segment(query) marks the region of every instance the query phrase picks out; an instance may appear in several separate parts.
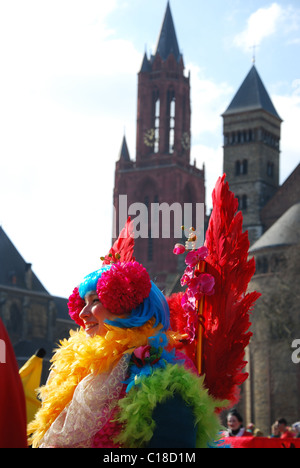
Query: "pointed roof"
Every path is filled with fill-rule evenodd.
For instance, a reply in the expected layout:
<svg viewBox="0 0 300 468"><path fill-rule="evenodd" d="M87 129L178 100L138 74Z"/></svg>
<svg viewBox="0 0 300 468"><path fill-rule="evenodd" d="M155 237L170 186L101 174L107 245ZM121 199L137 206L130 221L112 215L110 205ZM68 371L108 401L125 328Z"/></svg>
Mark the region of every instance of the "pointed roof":
<svg viewBox="0 0 300 468"><path fill-rule="evenodd" d="M173 20L170 5L168 0L166 11L161 30L159 38L156 53L157 55L158 53L164 62L172 52L179 63L181 57L176 34Z"/></svg>
<svg viewBox="0 0 300 468"><path fill-rule="evenodd" d="M27 289L25 278L25 272L31 265L25 261L9 238L0 225L0 285L7 286L15 286L23 289ZM48 294L48 292L33 272L32 273L32 291L40 292Z"/></svg>
<svg viewBox="0 0 300 468"><path fill-rule="evenodd" d="M147 57L147 53L145 52L143 59L143 60L141 68L141 70L139 71L143 72L147 72L151 71L151 64Z"/></svg>
<svg viewBox="0 0 300 468"><path fill-rule="evenodd" d="M263 109L277 118L282 121L276 110L264 85L256 69L254 64L231 102L229 106L223 115L224 116L236 113L252 110Z"/></svg>
<svg viewBox="0 0 300 468"><path fill-rule="evenodd" d="M119 158L119 160L128 161L130 161L130 157L129 153L126 139L125 135L124 135L121 147Z"/></svg>

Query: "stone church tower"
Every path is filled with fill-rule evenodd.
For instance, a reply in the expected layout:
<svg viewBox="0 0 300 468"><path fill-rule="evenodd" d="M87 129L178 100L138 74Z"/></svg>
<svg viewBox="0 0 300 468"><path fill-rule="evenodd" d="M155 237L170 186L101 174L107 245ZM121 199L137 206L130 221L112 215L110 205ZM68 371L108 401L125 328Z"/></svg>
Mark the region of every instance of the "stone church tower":
<svg viewBox="0 0 300 468"><path fill-rule="evenodd" d="M136 140L136 161L131 160L126 141L124 136L119 159L116 164L114 193L115 223L114 235L118 234L124 223L128 214L137 215L136 232L141 232L135 243L135 255L138 261L147 267L148 271L159 287L166 289L168 283L178 275L178 257L172 253L174 244L181 239L175 236L183 223L184 203L193 204L194 220L196 216L195 209L196 203L205 203L204 171L190 164L191 119L190 96L190 77L185 75L183 56L180 52L170 7L168 2L155 54L148 58L145 52L138 79L137 127ZM153 232L153 206L159 211L160 221L159 234ZM143 204L147 212L134 212L138 207L137 203Z"/></svg>
<svg viewBox="0 0 300 468"><path fill-rule="evenodd" d="M299 419L300 411L300 364L292 362L293 344L300 337L299 316L300 200L300 165L296 168L283 185L279 186L279 168L281 120L254 65L251 69L223 116L224 122L224 167L231 190L237 195L244 219L244 230L248 230L251 246L249 253L250 257L254 256L256 263L256 272L249 285L249 291L259 291L262 295L256 304L251 318L253 335L246 353L247 369L249 377L242 387L241 399L239 409L246 423L252 422L266 435L270 434L272 425L278 418L285 417L290 425Z"/></svg>
<svg viewBox="0 0 300 468"><path fill-rule="evenodd" d="M224 123L223 129L224 133L224 170L231 189L239 199L239 207L243 211L244 221L244 228L249 231L249 238L252 245L263 233L265 229L261 216L261 210L277 191L279 187L279 165L281 120L256 69L254 64L250 71L227 109L223 115Z"/></svg>

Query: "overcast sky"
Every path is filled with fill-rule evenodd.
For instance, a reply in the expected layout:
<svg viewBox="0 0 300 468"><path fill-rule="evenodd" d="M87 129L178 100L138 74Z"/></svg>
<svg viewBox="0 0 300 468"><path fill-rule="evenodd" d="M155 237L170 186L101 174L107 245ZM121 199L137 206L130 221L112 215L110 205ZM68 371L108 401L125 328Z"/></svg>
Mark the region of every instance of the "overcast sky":
<svg viewBox="0 0 300 468"><path fill-rule="evenodd" d="M106 254L111 245L112 219L112 199L115 163L118 158L123 136L125 131L131 157L135 159L137 80L144 52L154 53L167 4L166 0L24 0L1 0L0 5L0 115L1 127L0 150L0 224L26 261L33 263L33 270L50 293L66 297L83 276L101 265L99 257ZM192 133L191 163L195 159L198 167L206 166L207 207L211 207L211 192L217 179L222 173L222 114L251 68L254 45L257 69L283 122L281 144L281 183L285 180L299 162L300 148L299 132L300 110L300 0L265 1L261 0L171 0L170 3L180 48L183 54L186 71L191 73Z"/></svg>

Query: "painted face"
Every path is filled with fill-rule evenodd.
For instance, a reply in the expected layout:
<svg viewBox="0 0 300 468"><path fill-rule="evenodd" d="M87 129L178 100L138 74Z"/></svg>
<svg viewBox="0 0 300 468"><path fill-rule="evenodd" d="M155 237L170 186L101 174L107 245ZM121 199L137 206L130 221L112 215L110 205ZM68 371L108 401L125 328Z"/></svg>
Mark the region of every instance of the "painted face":
<svg viewBox="0 0 300 468"><path fill-rule="evenodd" d="M85 305L81 311L79 316L84 323L84 328L87 335L91 337L97 335L103 336L106 334L107 330L104 323L105 320L112 320L117 317L111 313L102 305L96 292L94 291L88 293L85 297Z"/></svg>

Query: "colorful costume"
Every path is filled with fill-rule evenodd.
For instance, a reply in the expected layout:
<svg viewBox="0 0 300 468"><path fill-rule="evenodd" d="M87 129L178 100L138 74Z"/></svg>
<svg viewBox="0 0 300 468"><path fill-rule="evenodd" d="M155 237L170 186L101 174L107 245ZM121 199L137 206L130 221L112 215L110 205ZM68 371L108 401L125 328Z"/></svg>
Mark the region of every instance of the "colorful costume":
<svg viewBox="0 0 300 468"><path fill-rule="evenodd" d="M6 329L0 318L0 345L3 345L4 353L0 355L0 444L0 448L27 448L26 431L26 411L25 398L21 380L19 375L17 363L13 347Z"/></svg>
<svg viewBox="0 0 300 468"><path fill-rule="evenodd" d="M236 349L234 338L239 341L239 353L229 367L220 370L226 389L221 392L222 383L211 391L206 382L212 375L204 365L207 361L206 352L215 352L210 347L216 340L215 332L219 332L217 320L218 313L211 298L218 296L218 308L223 308L221 286L222 267L218 270L220 249L215 250L213 245L189 252L187 256L188 265L184 281L187 287L186 293L177 295L167 300L150 279L144 267L133 259L133 245L132 224L129 220L107 256L103 258L102 268L84 278L80 286L74 290L69 300L69 313L79 326L84 326L79 314L85 305L84 298L89 291L97 291L98 297L105 308L115 315L115 319L106 321L107 333L103 336L88 337L82 329L71 333L69 339L63 341L53 357L52 369L47 384L39 390L44 404L29 427L33 447L69 447L134 448L138 447L155 448L189 448L213 446L221 429L217 413L236 397L236 386L242 381L241 370L245 364L241 359L249 334L244 338L249 322L247 314L254 297L238 308L237 302L243 302L247 296L241 289L235 288L225 306L235 304L231 328L240 319L238 335L230 335L232 352ZM203 350L202 357L205 374L195 367L197 351L199 347L199 316L200 302L201 312L206 321L202 330ZM212 271L200 272L199 262L206 262ZM218 193L218 185L224 186L224 179L220 179L214 193ZM216 225L209 230L211 236L213 228L216 236ZM246 321L239 316L243 310ZM234 250L239 244L235 237ZM221 197L217 203L222 206ZM243 254L243 268L246 261ZM214 366L221 366L214 360ZM235 236L239 227L235 226Z"/></svg>

